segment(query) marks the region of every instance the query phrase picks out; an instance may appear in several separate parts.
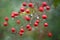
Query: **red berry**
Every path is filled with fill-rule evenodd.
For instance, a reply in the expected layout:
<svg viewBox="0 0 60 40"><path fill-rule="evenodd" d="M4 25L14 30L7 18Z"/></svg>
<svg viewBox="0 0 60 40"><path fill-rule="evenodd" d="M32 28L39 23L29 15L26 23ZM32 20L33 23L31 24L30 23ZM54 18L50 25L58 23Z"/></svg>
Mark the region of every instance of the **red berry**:
<svg viewBox="0 0 60 40"><path fill-rule="evenodd" d="M32 27L30 27L29 26L28 31L31 31L32 29Z"/></svg>
<svg viewBox="0 0 60 40"><path fill-rule="evenodd" d="M52 33L50 31L48 34L48 37L52 37Z"/></svg>
<svg viewBox="0 0 60 40"><path fill-rule="evenodd" d="M50 10L50 7L48 6L46 6L46 10Z"/></svg>
<svg viewBox="0 0 60 40"><path fill-rule="evenodd" d="M7 17L5 17L5 21L8 21L10 19Z"/></svg>
<svg viewBox="0 0 60 40"><path fill-rule="evenodd" d="M12 18L15 18L15 14L13 12L11 15Z"/></svg>
<svg viewBox="0 0 60 40"><path fill-rule="evenodd" d="M17 16L20 14L18 12L14 12L14 15Z"/></svg>
<svg viewBox="0 0 60 40"><path fill-rule="evenodd" d="M42 6L44 7L48 5L47 4L46 2L42 2Z"/></svg>
<svg viewBox="0 0 60 40"><path fill-rule="evenodd" d="M24 32L24 29L22 28L21 27L20 32Z"/></svg>
<svg viewBox="0 0 60 40"><path fill-rule="evenodd" d="M30 17L29 16L25 16L25 19L28 21L30 21Z"/></svg>
<svg viewBox="0 0 60 40"><path fill-rule="evenodd" d="M19 35L22 36L24 34L21 32L19 32Z"/></svg>
<svg viewBox="0 0 60 40"><path fill-rule="evenodd" d="M27 29L31 27L29 24L26 26Z"/></svg>
<svg viewBox="0 0 60 40"><path fill-rule="evenodd" d="M25 2L24 1L22 5L25 6L28 4Z"/></svg>
<svg viewBox="0 0 60 40"><path fill-rule="evenodd" d="M34 26L38 26L38 23L36 22L35 21Z"/></svg>
<svg viewBox="0 0 60 40"><path fill-rule="evenodd" d="M21 10L19 11L24 12L25 10L25 8L23 7L19 9Z"/></svg>
<svg viewBox="0 0 60 40"><path fill-rule="evenodd" d="M48 25L48 23L44 23L44 26L47 27Z"/></svg>
<svg viewBox="0 0 60 40"><path fill-rule="evenodd" d="M42 12L44 11L44 8L43 7L39 7L39 11Z"/></svg>
<svg viewBox="0 0 60 40"><path fill-rule="evenodd" d="M30 25L29 24L25 27L30 31L32 30L32 29Z"/></svg>
<svg viewBox="0 0 60 40"><path fill-rule="evenodd" d="M46 15L42 15L43 20L44 19L47 19L47 16Z"/></svg>
<svg viewBox="0 0 60 40"><path fill-rule="evenodd" d="M27 14L31 12L30 11L29 9L26 9L26 12Z"/></svg>
<svg viewBox="0 0 60 40"><path fill-rule="evenodd" d="M39 23L40 21L41 20L36 20L36 23Z"/></svg>
<svg viewBox="0 0 60 40"><path fill-rule="evenodd" d="M16 31L15 28L13 28L10 30L14 33Z"/></svg>
<svg viewBox="0 0 60 40"><path fill-rule="evenodd" d="M14 18L14 17L19 15L19 13L17 12L12 12L11 17Z"/></svg>
<svg viewBox="0 0 60 40"><path fill-rule="evenodd" d="M20 24L20 20L15 21L18 23L16 24Z"/></svg>
<svg viewBox="0 0 60 40"><path fill-rule="evenodd" d="M8 23L6 22L2 23L5 25L3 26L8 26Z"/></svg>
<svg viewBox="0 0 60 40"><path fill-rule="evenodd" d="M32 8L34 7L33 3L29 3L28 6Z"/></svg>

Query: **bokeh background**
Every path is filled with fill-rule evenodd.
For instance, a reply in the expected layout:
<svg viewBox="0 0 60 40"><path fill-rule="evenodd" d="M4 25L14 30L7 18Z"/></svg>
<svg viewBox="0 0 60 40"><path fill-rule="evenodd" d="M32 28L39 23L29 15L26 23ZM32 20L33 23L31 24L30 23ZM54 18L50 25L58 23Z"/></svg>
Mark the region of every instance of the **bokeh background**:
<svg viewBox="0 0 60 40"><path fill-rule="evenodd" d="M45 1L49 4L47 5L50 5L51 9L49 13L48 14L49 17L47 21L49 23L49 27L48 28L53 34L54 35L50 38L47 36L44 37L40 40L60 40L60 0L0 0L0 40L38 40L38 32L37 31L33 32L28 32L25 34L24 35L22 38L18 35L17 34L13 34L10 32L9 31L12 26L14 26L18 32L19 29L17 28L19 28L17 24L16 26L16 23L12 20L10 16L12 11L17 11L18 12L22 4L23 1L24 3L24 1L29 3L30 2L32 1L33 3L36 2L40 3L44 1ZM7 27L3 27L4 17L7 16L9 17L9 26ZM21 24L26 23L23 21L20 17L16 19L18 19L22 20L21 23L22 22Z"/></svg>

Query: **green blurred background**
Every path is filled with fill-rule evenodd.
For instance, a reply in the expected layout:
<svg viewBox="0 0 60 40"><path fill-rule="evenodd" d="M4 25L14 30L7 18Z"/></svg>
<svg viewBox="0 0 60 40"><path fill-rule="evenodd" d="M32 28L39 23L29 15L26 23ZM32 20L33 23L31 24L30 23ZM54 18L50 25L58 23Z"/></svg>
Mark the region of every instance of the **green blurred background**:
<svg viewBox="0 0 60 40"><path fill-rule="evenodd" d="M0 40L38 40L38 35L37 31L33 32L28 32L27 34L23 34L25 35L21 38L19 35L15 34L13 34L9 31L12 26L15 26L16 30L20 30L17 28L19 28L17 24L16 26L15 23L11 18L10 16L12 11L17 11L18 13L20 6L21 8L22 2L27 1L25 2L30 2L30 0L4 0L0 0ZM33 2L40 2L38 3L45 1L51 6L51 9L49 13L48 12L49 19L46 21L49 23L49 27L48 27L51 32L53 33L53 37L49 38L48 36L44 36L46 37L41 40L60 40L60 0L31 0ZM7 16L9 17L9 26L7 27L3 27L4 17ZM21 17L18 17L20 18L16 18L22 20L22 22L21 20L22 24L26 22L23 21ZM8 30L8 31L7 32L7 30ZM29 35L29 33L30 33L30 34Z"/></svg>

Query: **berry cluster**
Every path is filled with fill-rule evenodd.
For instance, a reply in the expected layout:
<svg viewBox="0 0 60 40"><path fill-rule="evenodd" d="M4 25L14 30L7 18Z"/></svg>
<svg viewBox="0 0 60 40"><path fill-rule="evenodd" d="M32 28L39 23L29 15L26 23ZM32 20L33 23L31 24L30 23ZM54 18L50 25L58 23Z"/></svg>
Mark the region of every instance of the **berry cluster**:
<svg viewBox="0 0 60 40"><path fill-rule="evenodd" d="M40 24L41 21L43 21L43 20L40 20L42 18L42 19L46 20L48 17L46 14L44 14L45 11L44 10L48 10L49 11L50 10L50 6L48 6L48 4L46 2L42 2L42 5L39 8L35 8L33 3L28 3L28 4L25 2L22 3L22 5L23 7L21 7L19 12L15 12L14 11L11 13L11 18L15 19L16 18L20 15L22 14L24 14L24 11L26 15L23 16L25 20L24 21L30 22L26 25L26 28L28 31L32 31L32 26L31 25L33 25L34 27L38 27ZM25 32L25 28L24 27L20 28L20 31L18 32L21 37L24 33ZM7 17L4 18L5 19L5 22L3 23L4 26L8 26L8 21L9 21L9 18ZM12 33L15 33L16 32L16 29L14 27L11 28ZM44 25L44 27L48 27L48 23L46 22L43 24ZM20 20L16 20L16 23L20 25L20 23L21 21ZM48 35L50 37L52 36L52 33L51 32L48 32ZM33 23L31 21L36 21ZM28 6L28 9L25 7ZM38 16L42 14L42 16ZM42 17L40 18L40 17ZM36 18L34 19L34 18ZM37 19L35 20L35 19Z"/></svg>

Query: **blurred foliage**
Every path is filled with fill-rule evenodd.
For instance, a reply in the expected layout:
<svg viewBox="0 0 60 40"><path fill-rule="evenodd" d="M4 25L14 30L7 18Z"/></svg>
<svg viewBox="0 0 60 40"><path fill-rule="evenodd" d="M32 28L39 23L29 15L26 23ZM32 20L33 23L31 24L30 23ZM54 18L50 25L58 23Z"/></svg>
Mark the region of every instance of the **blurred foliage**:
<svg viewBox="0 0 60 40"><path fill-rule="evenodd" d="M16 26L15 25L15 21L11 20L11 17L10 16L12 11L19 11L19 9L21 6L22 2L27 1L25 2L30 2L30 0L0 0L0 36L3 36L1 37L3 38L0 37L0 40L20 40L21 39L19 35L17 35L13 34L9 31L12 26L13 25L18 31L19 29L18 28L20 27ZM49 2L48 3L51 7L51 11L48 13L49 19L47 20L49 24L49 25L48 29L51 30L52 34L53 32L53 36L54 37L50 38L46 36L47 37L43 39L46 40L60 40L60 0L33 0L35 1L31 0L34 2L39 2L39 3L43 1ZM37 31L33 32L27 32L28 34L25 34L22 39L25 40L37 40L39 38L37 37L38 35ZM9 27L3 27L4 17L7 16L10 18L9 23ZM22 24L21 25L24 23L25 23L20 16L19 18L16 18L21 20ZM21 18L22 19L20 19L20 18ZM8 30L8 31L7 32L7 30ZM29 33L30 33L31 34L29 34ZM27 36L26 37L26 35L27 35ZM15 38L15 36L16 36L16 37Z"/></svg>
<svg viewBox="0 0 60 40"><path fill-rule="evenodd" d="M54 0L53 4L55 8L60 4L60 0Z"/></svg>

